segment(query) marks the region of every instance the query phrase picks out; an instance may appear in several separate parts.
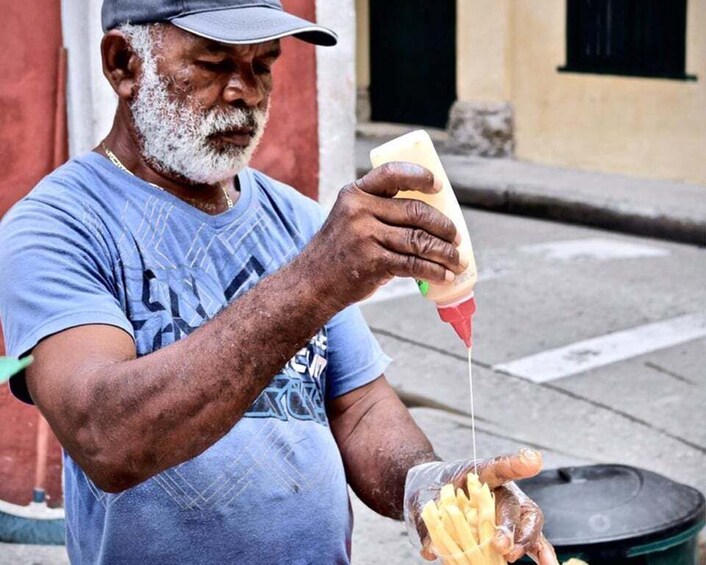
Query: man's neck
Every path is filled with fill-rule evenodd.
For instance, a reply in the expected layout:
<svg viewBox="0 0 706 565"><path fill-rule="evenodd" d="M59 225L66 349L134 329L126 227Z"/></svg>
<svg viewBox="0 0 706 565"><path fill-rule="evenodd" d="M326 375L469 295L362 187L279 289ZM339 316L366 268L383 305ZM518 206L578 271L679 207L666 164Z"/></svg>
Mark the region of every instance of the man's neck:
<svg viewBox="0 0 706 565"><path fill-rule="evenodd" d="M232 177L216 184L196 184L185 182L152 166L142 155L136 134L126 121L124 109L120 108L117 113L112 129L101 145L93 150L98 153L110 158L102 145L104 145L130 173L139 178L158 187L200 210L208 214L215 215L226 211L229 207L229 200L234 203L239 196L239 181L237 177Z"/></svg>

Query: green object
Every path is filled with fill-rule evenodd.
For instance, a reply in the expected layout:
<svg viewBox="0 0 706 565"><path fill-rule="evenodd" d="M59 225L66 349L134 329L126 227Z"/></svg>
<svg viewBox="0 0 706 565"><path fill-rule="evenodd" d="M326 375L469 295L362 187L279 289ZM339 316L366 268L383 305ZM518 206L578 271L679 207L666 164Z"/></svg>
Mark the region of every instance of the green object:
<svg viewBox="0 0 706 565"><path fill-rule="evenodd" d="M27 506L21 506L0 500L0 542L7 543L29 545L64 545L66 536L65 513L62 508L49 508L45 502L32 502Z"/></svg>
<svg viewBox="0 0 706 565"><path fill-rule="evenodd" d="M698 534L705 524L701 522L688 530L663 540L628 549L623 556L617 557L609 551L597 551L592 553L576 552L558 553L559 562L563 563L573 557L586 561L590 565L600 565L618 563L626 565L696 565L698 561ZM534 562L525 558L520 562L529 564Z"/></svg>
<svg viewBox="0 0 706 565"><path fill-rule="evenodd" d="M429 282L421 280L417 280L417 284L422 296L426 297L429 291L430 286Z"/></svg>
<svg viewBox="0 0 706 565"><path fill-rule="evenodd" d="M643 563L651 565L692 565L698 561L698 534L704 526L704 522L700 522L695 526L672 537L632 548L627 554L629 563Z"/></svg>
<svg viewBox="0 0 706 565"><path fill-rule="evenodd" d="M519 487L543 509L545 517L544 531L547 538L554 546L561 563L574 556L592 565L698 565L698 535L706 523L706 499L698 490L647 470L621 465L600 464L545 470L536 477L519 482ZM521 563L532 563L527 558Z"/></svg>
<svg viewBox="0 0 706 565"><path fill-rule="evenodd" d="M0 383L3 383L7 381L14 375L27 368L33 361L32 355L19 360L7 357L0 357Z"/></svg>

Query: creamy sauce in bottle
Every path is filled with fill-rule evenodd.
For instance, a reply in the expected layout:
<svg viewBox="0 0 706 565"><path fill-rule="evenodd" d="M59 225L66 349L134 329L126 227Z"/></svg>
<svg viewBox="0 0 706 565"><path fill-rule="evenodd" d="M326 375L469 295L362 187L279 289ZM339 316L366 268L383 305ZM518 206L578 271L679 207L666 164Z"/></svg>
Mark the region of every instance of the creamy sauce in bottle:
<svg viewBox="0 0 706 565"><path fill-rule="evenodd" d="M462 211L439 157L427 132L420 129L390 141L372 151L370 157L374 168L393 161L411 162L423 166L432 172L436 178L442 181L443 190L434 194L428 194L418 191L409 191L401 192L395 197L420 200L439 210L452 220L462 240L458 247L460 256L468 262L468 268L450 284L444 285L423 281L416 281L423 296L436 303L441 319L451 324L468 349L468 366L473 453L474 464L477 460L472 369L472 316L475 312L474 288L477 281L477 269L470 236Z"/></svg>
<svg viewBox="0 0 706 565"><path fill-rule="evenodd" d="M461 258L468 262L468 266L464 272L456 276L451 284L438 284L426 281L417 281L422 295L436 303L441 318L452 325L467 347L471 347L472 324L471 319L475 311L474 288L477 281L477 269L470 236L463 214L437 152L428 133L422 130L417 130L390 141L372 150L370 157L374 168L393 161L411 162L423 166L432 172L436 178L442 181L442 190L434 194L428 194L418 191L410 191L400 192L396 197L420 200L439 210L452 220L462 239L458 247Z"/></svg>

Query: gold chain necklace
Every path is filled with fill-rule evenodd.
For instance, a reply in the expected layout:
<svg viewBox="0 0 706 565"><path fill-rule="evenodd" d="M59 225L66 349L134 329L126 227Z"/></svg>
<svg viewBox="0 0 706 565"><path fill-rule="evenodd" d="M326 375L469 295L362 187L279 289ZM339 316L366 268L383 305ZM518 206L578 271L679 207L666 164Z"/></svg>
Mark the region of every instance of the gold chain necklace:
<svg viewBox="0 0 706 565"><path fill-rule="evenodd" d="M101 146L109 159L115 166L132 176L135 176L117 157L106 145L105 143L101 142ZM232 209L234 205L233 201L229 195L225 186L221 185L221 189L226 201L228 209ZM148 181L144 181L152 186L164 192L166 192L164 188Z"/></svg>

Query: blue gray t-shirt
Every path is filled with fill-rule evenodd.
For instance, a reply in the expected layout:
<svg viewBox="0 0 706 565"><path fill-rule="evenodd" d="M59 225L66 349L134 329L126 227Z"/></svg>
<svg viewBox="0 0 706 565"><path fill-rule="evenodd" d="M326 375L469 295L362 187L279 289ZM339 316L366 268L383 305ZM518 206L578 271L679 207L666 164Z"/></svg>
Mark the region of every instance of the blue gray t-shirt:
<svg viewBox="0 0 706 565"><path fill-rule="evenodd" d="M30 351L41 339L74 326L107 323L133 336L139 357L185 337L300 252L322 224L323 215L317 204L288 187L250 168L239 174L240 197L233 209L212 217L124 172L94 152L65 164L43 181L5 216L0 227L0 312L8 354L16 357ZM356 306L336 315L284 367L230 432L204 453L118 495L100 491L68 455L64 454L64 480L68 552L75 564L255 564L329 564L349 563L352 519L343 464L327 420L325 401L360 387L382 374L389 361L371 334ZM13 393L28 400L22 377L11 382ZM269 347L265 340L247 345L258 350Z"/></svg>

